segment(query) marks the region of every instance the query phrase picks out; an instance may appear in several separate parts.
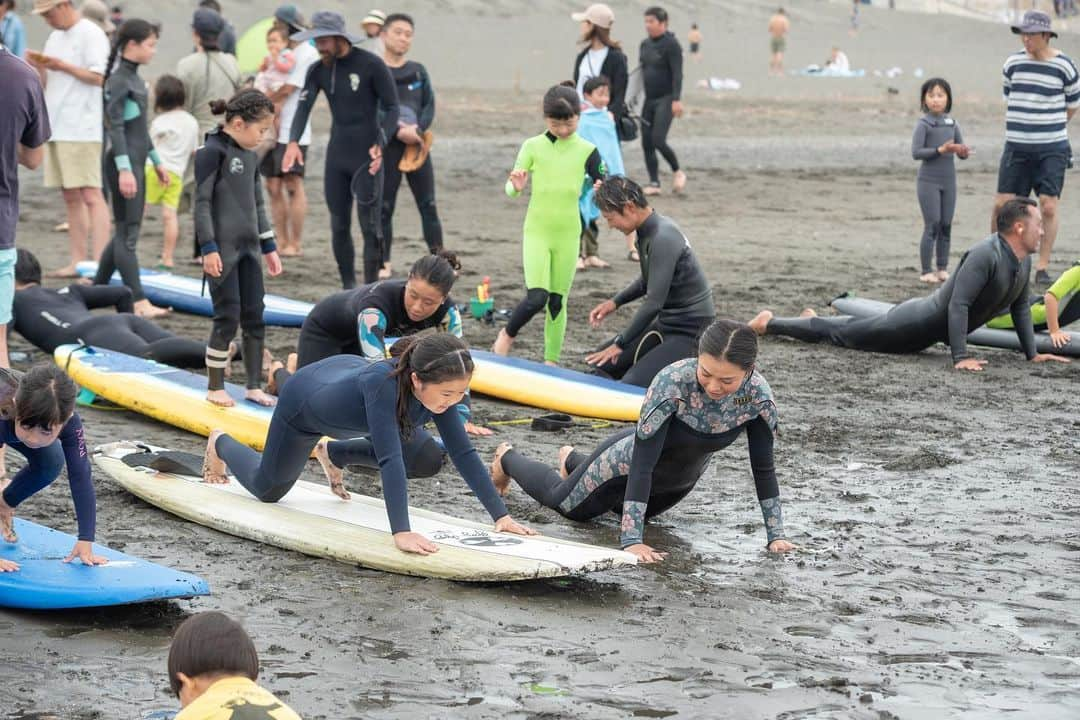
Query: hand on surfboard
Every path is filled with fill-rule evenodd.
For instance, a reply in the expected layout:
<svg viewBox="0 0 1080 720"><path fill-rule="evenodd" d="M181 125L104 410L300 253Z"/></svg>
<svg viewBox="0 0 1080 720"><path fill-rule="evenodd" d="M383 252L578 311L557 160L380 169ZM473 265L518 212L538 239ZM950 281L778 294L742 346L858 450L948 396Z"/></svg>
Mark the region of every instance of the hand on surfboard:
<svg viewBox="0 0 1080 720"><path fill-rule="evenodd" d="M513 520L510 515L504 515L495 522L494 528L496 532L503 532L518 535L532 536L540 534L537 531L522 525Z"/></svg>
<svg viewBox="0 0 1080 720"><path fill-rule="evenodd" d="M641 563L651 563L660 562L667 558L668 553L658 551L644 543L634 544L623 549L636 556Z"/></svg>
<svg viewBox="0 0 1080 720"><path fill-rule="evenodd" d="M69 563L78 558L83 564L89 566L108 564L108 559L102 556L98 556L93 553L93 546L92 542L79 540L75 545L70 554L62 562Z"/></svg>
<svg viewBox="0 0 1080 720"><path fill-rule="evenodd" d="M3 559L0 559L0 573L7 572L12 572L17 571L21 568L17 563Z"/></svg>

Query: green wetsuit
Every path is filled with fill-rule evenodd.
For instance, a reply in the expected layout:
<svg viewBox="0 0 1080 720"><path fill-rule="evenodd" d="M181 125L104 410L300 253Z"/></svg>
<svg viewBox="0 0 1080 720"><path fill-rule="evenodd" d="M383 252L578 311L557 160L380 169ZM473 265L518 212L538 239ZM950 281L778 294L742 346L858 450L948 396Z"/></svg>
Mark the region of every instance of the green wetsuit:
<svg viewBox="0 0 1080 720"><path fill-rule="evenodd" d="M1059 325L1063 327L1076 320L1080 315L1080 296L1080 265L1075 265L1060 276L1047 291L1059 301ZM1032 299L1031 310L1032 322L1037 330L1044 330L1047 326L1047 318L1045 301L1043 295ZM987 327L998 329L1014 329L1011 316L1007 313L996 317L987 323Z"/></svg>
<svg viewBox="0 0 1080 720"><path fill-rule="evenodd" d="M559 139L548 131L523 142L513 169L528 171L532 177L532 190L523 230L523 263L527 296L516 308L506 329L512 338L533 315L546 308L544 336L545 340L544 360L559 362L566 326L566 298L570 290L576 270L581 229L578 200L585 175L600 181L604 173L600 154L594 145L574 134L565 139ZM521 195L508 180L505 193L512 198Z"/></svg>

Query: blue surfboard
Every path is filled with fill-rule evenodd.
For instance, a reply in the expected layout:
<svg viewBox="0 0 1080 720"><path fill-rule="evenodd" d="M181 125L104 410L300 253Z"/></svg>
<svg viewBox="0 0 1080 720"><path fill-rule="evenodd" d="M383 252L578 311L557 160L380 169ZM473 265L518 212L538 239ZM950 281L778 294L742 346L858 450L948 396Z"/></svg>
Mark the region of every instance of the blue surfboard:
<svg viewBox="0 0 1080 720"><path fill-rule="evenodd" d="M46 610L109 606L177 598L187 598L210 594L206 580L194 575L178 571L95 544L95 553L108 558L109 564L89 568L76 559L70 563L63 562L75 544L77 537L27 521L15 518L15 530L19 539L15 545L0 541L0 558L18 563L20 570L0 574L0 607Z"/></svg>
<svg viewBox="0 0 1080 720"><path fill-rule="evenodd" d="M169 307L181 312L209 317L213 316L212 302L208 289L204 294L202 279L147 269L140 269L140 277L146 297L156 306ZM300 327L304 319L314 306L310 303L294 300L280 295L266 294L264 298L264 320L267 325L287 327ZM97 262L81 262L76 265L80 277L93 278L97 271ZM110 280L110 285L122 285L119 273L114 273Z"/></svg>

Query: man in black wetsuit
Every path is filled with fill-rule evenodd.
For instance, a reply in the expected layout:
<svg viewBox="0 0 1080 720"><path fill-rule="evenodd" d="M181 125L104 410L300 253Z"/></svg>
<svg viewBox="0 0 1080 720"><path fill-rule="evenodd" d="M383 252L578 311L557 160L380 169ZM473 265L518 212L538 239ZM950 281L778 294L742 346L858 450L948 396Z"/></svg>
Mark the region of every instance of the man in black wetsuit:
<svg viewBox="0 0 1080 720"><path fill-rule="evenodd" d="M686 175L680 168L676 155L667 142L667 136L674 118L682 117L683 110L680 98L683 78L683 59L681 46L673 33L668 31L668 14L663 8L654 6L645 10L645 27L648 37L641 43L639 55L645 93L645 101L641 112L642 128L642 146L650 183L645 192L649 195L660 194L659 168L656 153L660 152L671 167L673 174L673 190L680 193L686 185Z"/></svg>
<svg viewBox="0 0 1080 720"><path fill-rule="evenodd" d="M887 353L916 353L940 341L949 344L955 370L982 371L987 361L970 357L967 351L967 334L1008 308L1022 348L1028 360L1035 362L1055 361L1070 362L1066 357L1036 353L1034 333L1028 296L1031 254L1037 251L1043 232L1042 219L1037 203L1027 198L1014 198L1004 203L997 214L998 231L973 247L961 259L955 273L932 295L907 301L878 316L863 318L850 317L818 318L810 309L797 319L778 319L769 311L760 312L749 324L759 334L787 335L807 342L825 341L841 347Z"/></svg>
<svg viewBox="0 0 1080 720"><path fill-rule="evenodd" d="M597 190L596 203L610 226L628 235L635 232L641 275L613 298L597 305L590 313L590 323L595 329L619 307L640 298L645 298L628 326L604 348L587 356L586 361L601 373L633 385L648 387L658 372L671 363L697 355L697 335L715 319L715 309L710 287L687 239L675 223L649 207L640 186L624 176L615 176L604 181Z"/></svg>
<svg viewBox="0 0 1080 720"><path fill-rule="evenodd" d="M319 92L323 91L329 104L332 117L331 135L326 154L324 192L331 217L332 245L343 287L348 290L356 286L354 262L355 253L351 232L351 215L354 198L364 243L363 256L365 283L375 282L383 262L382 233L382 149L397 130L399 113L396 89L392 76L381 58L353 46L362 40L346 32L344 18L336 12L321 11L312 16L312 29L291 36L292 41L303 42L314 38L322 61L310 69L300 97L281 169L286 172L296 163L303 164L299 141Z"/></svg>
<svg viewBox="0 0 1080 720"><path fill-rule="evenodd" d="M80 343L150 359L175 367L197 369L205 368L205 344L176 336L146 319L133 314L133 296L130 288L123 286L73 284L61 289L41 288L41 267L33 253L19 248L15 270L15 291L13 309L15 330L35 346L51 355L59 345ZM90 309L115 307L117 314L92 314Z"/></svg>

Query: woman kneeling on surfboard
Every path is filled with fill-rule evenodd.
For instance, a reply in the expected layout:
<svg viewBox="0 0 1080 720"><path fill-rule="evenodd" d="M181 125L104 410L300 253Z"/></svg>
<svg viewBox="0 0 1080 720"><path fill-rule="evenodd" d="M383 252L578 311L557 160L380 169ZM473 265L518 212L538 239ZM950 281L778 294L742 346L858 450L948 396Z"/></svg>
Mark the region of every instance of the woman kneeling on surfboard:
<svg viewBox="0 0 1080 720"><path fill-rule="evenodd" d="M729 320L717 320L705 329L699 341L697 357L677 361L659 372L646 393L637 427L616 432L588 456L567 446L560 449L560 472L523 456L505 442L496 450L491 473L499 492L507 494L511 477L534 499L572 520L585 521L610 511L622 514L621 546L644 562L660 561L667 555L643 543L645 520L676 505L692 490L705 471L712 454L732 444L745 429L749 444L750 461L767 533L768 551L787 552L795 546L784 538L780 497L773 461L773 442L778 420L771 389L756 369L757 337L748 326Z"/></svg>
<svg viewBox="0 0 1080 720"><path fill-rule="evenodd" d="M395 545L402 551L428 555L439 548L424 536L410 531L406 477L431 477L442 467L442 450L422 426L433 419L452 462L495 521L495 531L526 535L536 533L512 520L466 433L456 406L467 391L474 365L465 343L451 334L441 333L406 338L394 344L391 359L374 362L355 355L337 355L299 369L282 388L261 455L218 430L210 433L203 472L205 482L226 482L226 465L248 491L264 502L277 502L293 487L314 448L334 493L347 500L341 468L355 464L380 471L384 498ZM354 439L339 441L321 441L324 436Z"/></svg>
<svg viewBox="0 0 1080 720"><path fill-rule="evenodd" d="M20 377L13 371L0 368L0 441L23 455L28 463L10 480L0 481L0 532L5 543L18 542L13 523L15 509L20 503L52 483L66 465L78 522L78 540L64 563L77 558L87 565L104 565L108 559L92 554L96 517L95 494L81 420L74 410L77 391L73 381L59 368L51 364L39 364ZM18 564L0 558L0 572L19 570Z"/></svg>

